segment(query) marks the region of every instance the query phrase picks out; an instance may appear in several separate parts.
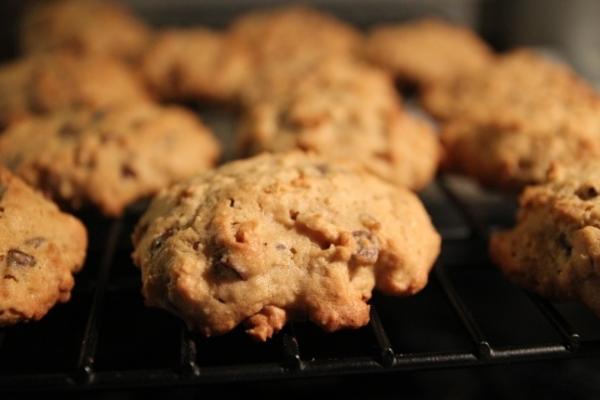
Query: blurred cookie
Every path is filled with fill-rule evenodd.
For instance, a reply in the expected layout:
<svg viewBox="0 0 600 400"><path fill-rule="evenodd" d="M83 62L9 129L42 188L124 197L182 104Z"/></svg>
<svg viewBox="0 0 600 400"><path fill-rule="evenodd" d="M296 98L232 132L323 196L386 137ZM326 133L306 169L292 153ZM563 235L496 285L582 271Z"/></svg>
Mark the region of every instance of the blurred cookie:
<svg viewBox="0 0 600 400"><path fill-rule="evenodd" d="M79 53L113 56L126 60L135 60L140 56L149 39L150 33L147 27L127 9L119 3L112 1L88 0L55 0L53 1L40 1L26 11L21 26L21 47L26 52L36 52L60 49L66 49Z"/></svg>
<svg viewBox="0 0 600 400"><path fill-rule="evenodd" d="M495 119L485 123L475 123L463 120L452 121L446 124L442 132L441 140L445 150L444 169L464 174L476 179L485 186L510 191L517 191L530 184L545 182L547 168L553 163L568 165L582 159L592 159L600 156L600 115L587 114L579 117L575 113L570 116L571 126L566 119L564 124L558 125L552 130L535 126L531 120L517 121L506 121Z"/></svg>
<svg viewBox="0 0 600 400"><path fill-rule="evenodd" d="M75 218L58 210L57 206L30 188L4 168L0 168L0 326L12 325L19 322L24 322L41 319L57 302L68 302L74 283L73 274L79 271L83 264L87 245L87 234L83 225Z"/></svg>
<svg viewBox="0 0 600 400"><path fill-rule="evenodd" d="M76 56L67 52L57 52L51 54L33 55L21 60L0 67L0 125L4 125L32 114L43 114L60 109L78 107L103 107L113 104L144 101L149 99L147 92L131 71L116 61L109 58L96 56Z"/></svg>
<svg viewBox="0 0 600 400"><path fill-rule="evenodd" d="M543 123L551 127L557 123L554 119L546 117L546 113L552 115L555 111L559 112L569 105L578 106L582 103L587 103L598 96L591 87L574 73L568 66L550 60L529 50L523 49L513 51L499 57L485 68L461 75L458 79L427 87L422 96L423 105L431 114L442 120L467 118L477 120L483 120L495 117L519 119L534 118L537 125Z"/></svg>
<svg viewBox="0 0 600 400"><path fill-rule="evenodd" d="M144 57L143 69L144 77L154 92L160 97L166 99L187 100L192 99L231 100L237 93L239 88L249 71L249 61L246 53L223 33L201 28L190 29L168 30L161 33L157 36L153 44Z"/></svg>
<svg viewBox="0 0 600 400"><path fill-rule="evenodd" d="M219 146L210 131L189 111L176 107L161 107L148 104L134 104L115 108L57 112L45 117L28 119L9 128L0 138L0 160L25 180L57 200L77 209L85 205L92 205L108 216L119 216L127 205L141 198L152 195L165 186L211 167L215 162L219 153Z"/></svg>
<svg viewBox="0 0 600 400"><path fill-rule="evenodd" d="M400 80L416 84L422 87L451 80L460 74L478 69L488 64L493 59L493 54L490 48L470 29L436 19L426 19L395 25L387 25L377 26L371 30L366 43L366 57L375 64L389 71Z"/></svg>
<svg viewBox="0 0 600 400"><path fill-rule="evenodd" d="M435 173L440 155L439 143L430 125L404 112L390 77L378 69L352 62L336 62L323 63L312 72L302 77L294 88L277 96L275 100L259 101L248 107L240 131L239 143L243 154L254 154L262 151L283 152L295 149L317 153L329 161L350 159L359 163L368 170L393 183L416 189L422 188L430 181Z"/></svg>
<svg viewBox="0 0 600 400"><path fill-rule="evenodd" d="M442 139L446 152L445 166L449 169L472 176L486 185L503 189L518 190L526 185L543 182L547 168L554 162L568 164L581 159L594 158L600 155L600 98L596 92L566 67L553 63L526 51L518 51L502 57L495 66L490 68L488 73L464 80L462 85L453 86L455 90L443 95L448 96L454 92L454 97L445 99L442 109L448 112L448 120L443 128Z"/></svg>
<svg viewBox="0 0 600 400"><path fill-rule="evenodd" d="M521 196L517 226L511 230L494 234L491 239L490 250L493 259L509 279L527 289L546 297L553 299L581 301L600 316L600 274L597 267L600 263L600 163L596 160L575 164L569 168L555 167L551 168L547 184L528 187Z"/></svg>
<svg viewBox="0 0 600 400"><path fill-rule="evenodd" d="M244 322L248 334L259 340L267 340L289 320L308 319L328 331L364 326L369 320L369 300L375 287L386 293L403 296L414 294L425 286L429 272L440 248L440 239L418 198L409 191L389 185L370 175L339 163L329 163L319 158L296 153L263 155L247 160L234 162L169 188L156 197L135 229L133 261L142 269L143 293L148 305L164 308L184 319L189 327L207 336L224 334Z"/></svg>

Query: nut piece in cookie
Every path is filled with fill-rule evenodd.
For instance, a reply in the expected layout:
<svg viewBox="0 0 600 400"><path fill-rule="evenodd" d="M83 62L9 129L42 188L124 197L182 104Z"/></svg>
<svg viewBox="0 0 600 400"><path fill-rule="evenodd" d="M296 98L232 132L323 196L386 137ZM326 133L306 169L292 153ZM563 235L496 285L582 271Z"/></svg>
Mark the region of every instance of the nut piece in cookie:
<svg viewBox="0 0 600 400"><path fill-rule="evenodd" d="M328 162L320 158L297 152L284 154L265 154L246 160L229 163L214 171L202 174L164 190L156 197L134 231L134 263L142 269L143 291L147 305L164 308L183 318L189 327L207 336L223 334L244 323L248 334L259 340L267 340L289 320L306 318L328 331L364 326L369 320L369 300L375 287L387 294L404 296L416 293L425 286L431 268L440 248L440 239L420 201L409 191L391 185L350 165Z"/></svg>
<svg viewBox="0 0 600 400"><path fill-rule="evenodd" d="M375 68L355 62L330 60L304 75L297 85L285 92L247 107L238 140L242 154L255 154L262 151L281 152L297 149L318 154L329 160L342 160L351 159L360 163L364 168L393 183L415 189L423 188L434 176L440 156L440 148L437 137L429 124L404 112L390 77L385 73Z"/></svg>
<svg viewBox="0 0 600 400"><path fill-rule="evenodd" d="M168 30L158 34L151 47L145 55L143 65L143 74L151 89L160 97L166 99L188 100L193 99L229 100L235 96L242 82L249 71L249 61L244 49L228 38L226 34L202 28L189 29Z"/></svg>
<svg viewBox="0 0 600 400"><path fill-rule="evenodd" d="M164 107L143 103L138 103L116 108L57 112L44 117L32 118L13 125L0 138L0 160L26 181L43 191L58 201L76 209L89 205L99 208L107 216L119 216L126 206L137 200L154 194L167 185L202 171L213 166L219 154L219 145L210 131L190 112L178 107Z"/></svg>
<svg viewBox="0 0 600 400"><path fill-rule="evenodd" d="M422 87L452 80L458 75L482 68L492 61L493 54L490 48L473 32L469 29L436 19L425 19L402 24L378 26L372 29L366 42L366 50L367 58L375 64L389 71L400 80L418 85Z"/></svg>
<svg viewBox="0 0 600 400"><path fill-rule="evenodd" d="M100 56L77 56L67 52L54 52L50 54L31 55L21 60L0 67L0 127L30 115L45 114L61 109L83 107L102 107L114 104L147 101L149 97L141 82L131 73L129 69L116 60Z"/></svg>
<svg viewBox="0 0 600 400"><path fill-rule="evenodd" d="M150 34L148 28L124 7L116 2L105 0L57 0L38 2L26 11L22 22L20 31L21 47L26 52L36 52L60 49L65 49L81 54L99 54L116 57L129 61L136 60L141 54L147 44Z"/></svg>
<svg viewBox="0 0 600 400"><path fill-rule="evenodd" d="M492 258L510 280L527 289L549 298L564 300L579 300L600 316L600 273L597 268L600 263L600 163L596 160L563 167L555 165L550 169L547 183L528 187L521 196L517 226L511 230L494 234L491 240L490 249Z"/></svg>
<svg viewBox="0 0 600 400"><path fill-rule="evenodd" d="M58 302L68 302L74 283L73 274L80 270L84 261L87 244L87 234L83 225L75 218L60 211L57 206L29 187L3 167L0 167L0 252L0 327L40 319Z"/></svg>

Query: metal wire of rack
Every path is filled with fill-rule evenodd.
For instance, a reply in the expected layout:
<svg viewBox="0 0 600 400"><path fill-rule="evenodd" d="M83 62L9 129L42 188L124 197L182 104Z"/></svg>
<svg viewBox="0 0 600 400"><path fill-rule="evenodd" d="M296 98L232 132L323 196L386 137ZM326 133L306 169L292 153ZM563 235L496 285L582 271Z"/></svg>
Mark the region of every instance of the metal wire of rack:
<svg viewBox="0 0 600 400"><path fill-rule="evenodd" d="M239 330L220 337L205 339L188 332L180 321L164 312L145 308L140 295L139 272L131 265L129 235L136 218L134 214L115 221L87 220L88 226L92 226L88 264L80 276L71 302L57 307L42 321L0 330L0 390L89 389L187 386L215 383L383 373L488 365L553 359L597 356L600 352L600 324L586 311L574 305L577 327L564 315L571 315L555 305L532 294L526 294L505 281L490 264L485 254L487 236L495 223L479 213L461 189L457 189L451 179L442 176L423 196L443 239L443 249L428 286L423 293L411 298L399 299L376 295L372 301L371 322L360 330L326 334L307 323L292 323L266 344L254 343ZM508 223L496 207L484 207L488 215ZM480 288L479 282L492 282L490 287L503 286L504 296L497 295L494 289ZM469 284L474 278L478 285Z"/></svg>

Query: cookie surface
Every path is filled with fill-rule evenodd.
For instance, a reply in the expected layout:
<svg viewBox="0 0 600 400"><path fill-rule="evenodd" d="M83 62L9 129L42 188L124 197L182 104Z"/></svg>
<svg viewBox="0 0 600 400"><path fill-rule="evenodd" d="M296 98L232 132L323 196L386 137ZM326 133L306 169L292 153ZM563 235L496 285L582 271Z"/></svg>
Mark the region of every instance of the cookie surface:
<svg viewBox="0 0 600 400"><path fill-rule="evenodd" d="M478 69L488 64L493 58L491 49L473 32L467 28L452 24L436 19L425 19L402 24L377 26L370 32L366 44L367 58L375 64L388 70L400 80L424 86L452 80L459 74Z"/></svg>
<svg viewBox="0 0 600 400"><path fill-rule="evenodd" d="M498 65L490 69L489 76L477 76L470 80L465 80L461 90L457 88L456 97L447 99L448 110L453 109L443 127L441 139L446 151L445 168L471 176L488 186L508 190L519 190L529 184L542 183L545 179L545 173L551 163L568 164L581 159L594 158L600 155L600 96L589 86L565 67L545 60L529 52L520 51L504 56Z"/></svg>
<svg viewBox="0 0 600 400"><path fill-rule="evenodd" d="M340 160L351 159L360 163L368 170L393 183L416 189L422 188L430 181L435 173L440 155L438 140L430 125L404 112L390 77L380 70L353 62L336 62L324 63L300 79L298 84L284 93L280 93L272 100L257 102L248 108L240 132L240 147L243 154L255 154L262 151L283 152L295 149L316 153L329 160Z"/></svg>
<svg viewBox="0 0 600 400"><path fill-rule="evenodd" d="M114 60L99 56L77 56L67 52L58 52L50 54L36 55L29 56L22 60L0 67L0 125L5 125L33 114L44 114L55 110L74 107L101 107L113 104L144 101L149 99L147 92L141 83L126 67Z"/></svg>
<svg viewBox="0 0 600 400"><path fill-rule="evenodd" d="M245 14L233 21L230 27L230 33L234 39L252 50L255 62L259 64L266 63L319 59L325 56L345 56L356 53L360 50L363 38L360 33L351 26L326 13L306 7L298 6L291 6L251 12Z"/></svg>
<svg viewBox="0 0 600 400"><path fill-rule="evenodd" d="M153 44L144 57L143 72L146 79L150 86L161 98L183 100L196 99L229 100L235 96L242 82L249 71L249 60L246 52L225 34L201 28L164 31L157 36Z"/></svg>
<svg viewBox="0 0 600 400"><path fill-rule="evenodd" d="M86 54L99 54L116 57L130 61L137 59L141 54L149 39L150 33L145 25L120 4L112 1L88 0L59 0L39 2L26 11L21 26L21 47L26 52L36 52L63 49Z"/></svg>
<svg viewBox="0 0 600 400"><path fill-rule="evenodd" d="M136 104L112 109L87 110L58 112L46 117L28 119L9 128L0 138L0 160L30 184L49 194L55 199L77 209L87 205L92 205L108 216L119 216L129 203L153 194L166 185L211 167L219 154L218 144L208 129L190 112L178 107L163 107L146 104Z"/></svg>
<svg viewBox="0 0 600 400"><path fill-rule="evenodd" d="M441 120L460 119L484 120L496 117L518 119L535 118L537 124L545 123L549 125L555 124L554 120L545 117L545 109L552 118L554 111L560 111L568 106L576 107L589 102L591 98L597 97L592 88L564 64L560 64L527 49L518 49L498 57L485 68L462 75L458 78L443 84L428 86L422 96L423 104L427 111Z"/></svg>
<svg viewBox="0 0 600 400"><path fill-rule="evenodd" d="M528 187L521 196L518 221L516 227L511 230L494 234L490 244L490 251L493 259L509 279L527 289L549 298L565 300L579 300L589 307L600 316L600 275L596 267L600 261L600 164L596 161L575 164L570 168L558 167L551 168L547 184Z"/></svg>
<svg viewBox="0 0 600 400"><path fill-rule="evenodd" d="M137 226L134 235L134 262L142 269L143 291L147 304L167 309L183 318L189 326L207 336L224 334L244 322L248 334L259 340L266 340L283 327L287 320L307 318L328 331L364 326L369 320L369 301L374 286L388 294L409 295L423 289L433 263L439 252L440 240L419 200L411 192L387 184L371 175L340 164L330 164L318 158L296 152L283 155L263 155L247 160L234 162L174 186L158 195Z"/></svg>
<svg viewBox="0 0 600 400"><path fill-rule="evenodd" d="M68 302L74 284L73 273L79 271L83 264L87 245L87 234L83 225L75 218L59 211L56 205L47 200L5 169L0 166L0 235L1 239L0 244L0 326L12 325L16 323L41 319L57 302Z"/></svg>

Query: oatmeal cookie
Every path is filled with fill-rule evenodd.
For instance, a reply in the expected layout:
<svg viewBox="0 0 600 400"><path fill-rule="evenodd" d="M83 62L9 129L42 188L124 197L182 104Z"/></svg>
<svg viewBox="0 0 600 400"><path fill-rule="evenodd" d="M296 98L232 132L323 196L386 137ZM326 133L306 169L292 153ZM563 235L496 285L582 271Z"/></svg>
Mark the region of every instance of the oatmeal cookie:
<svg viewBox="0 0 600 400"><path fill-rule="evenodd" d="M75 218L58 210L57 206L32 189L4 168L0 167L0 255L0 326L12 325L19 322L39 320L58 302L68 302L74 283L73 274L80 270L84 261L87 244L87 234L83 225Z"/></svg>
<svg viewBox="0 0 600 400"><path fill-rule="evenodd" d="M190 112L178 107L162 107L149 104L139 103L113 108L57 112L48 116L28 119L12 126L0 138L0 160L26 181L74 209L90 204L98 208L107 216L119 216L127 205L139 199L153 194L166 185L204 170L213 165L219 153L218 144L209 130Z"/></svg>
<svg viewBox="0 0 600 400"><path fill-rule="evenodd" d="M259 64L266 63L321 59L325 56L346 56L359 53L362 43L363 37L357 30L332 16L320 11L300 6L292 6L251 12L245 14L233 21L229 30L233 38L249 48L254 56L254 61Z"/></svg>
<svg viewBox="0 0 600 400"><path fill-rule="evenodd" d="M138 101L148 101L149 97L141 82L125 67L117 61L102 56L76 56L67 52L57 52L51 54L33 55L21 60L0 67L0 125L4 126L32 114L44 114L59 109L77 107L101 107L113 104Z"/></svg>
<svg viewBox="0 0 600 400"><path fill-rule="evenodd" d="M41 1L26 11L21 26L21 47L26 52L36 52L60 49L66 49L81 54L99 54L116 57L127 61L135 60L139 57L147 44L150 36L149 29L126 8L114 1L86 0L56 0L54 1Z"/></svg>
<svg viewBox="0 0 600 400"><path fill-rule="evenodd" d="M276 99L259 102L247 109L240 132L239 142L242 154L255 154L262 151L283 152L295 149L317 153L329 160L353 159L370 171L391 182L418 190L430 181L435 173L440 155L438 139L430 125L404 112L390 77L380 70L353 62L329 62L321 65L311 73L306 75L294 89L278 95Z"/></svg>
<svg viewBox="0 0 600 400"><path fill-rule="evenodd" d="M366 50L367 58L375 64L390 71L394 75L402 81L413 83L422 87L448 81L452 81L456 76L466 72L477 70L491 62L493 58L493 52L476 34L469 29L436 19L425 19L402 24L377 26L371 30L366 42Z"/></svg>
<svg viewBox="0 0 600 400"><path fill-rule="evenodd" d="M488 120L492 118L515 119L534 118L536 124L544 123L551 127L556 124L554 117L563 117L558 114L566 107L585 107L591 102L598 102L596 93L592 87L581 79L567 66L550 60L530 50L518 49L501 56L484 68L462 75L458 78L441 84L428 86L423 93L422 100L427 111L441 120L457 119Z"/></svg>
<svg viewBox="0 0 600 400"><path fill-rule="evenodd" d="M600 156L600 115L587 114L579 117L572 113L570 120L572 124L567 123L557 126L552 130L536 127L531 120L517 121L504 121L497 119L484 123L475 123L459 120L447 123L443 129L441 140L445 150L444 155L443 168L448 171L458 172L474 178L485 186L510 192L520 190L527 185L545 182L547 168L553 163L560 163L568 165L582 159L592 159ZM588 125L584 123L585 119L590 120Z"/></svg>
<svg viewBox="0 0 600 400"><path fill-rule="evenodd" d="M152 90L161 98L178 100L205 99L224 101L233 99L249 71L249 61L248 56L241 46L236 45L235 41L229 39L226 34L201 28L188 29L168 30L159 34L145 56L143 64L143 73Z"/></svg>
<svg viewBox="0 0 600 400"><path fill-rule="evenodd" d="M490 250L493 259L509 279L529 290L553 299L581 301L600 316L600 275L597 267L600 263L600 163L596 160L587 162L577 163L569 167L555 165L550 169L547 183L540 185L528 187L521 196L518 222L514 229L494 234L491 239Z"/></svg>
<svg viewBox="0 0 600 400"><path fill-rule="evenodd" d="M295 152L275 155L266 154L247 160L234 162L171 187L157 196L135 230L133 260L142 269L143 293L148 305L164 308L183 318L189 327L207 336L223 334L244 323L250 336L266 341L289 320L307 318L327 331L364 326L369 320L369 300L374 287L388 294L406 296L418 292L426 284L429 272L440 248L440 238L418 198L410 192L390 185L369 174L340 163L331 164L317 157Z"/></svg>

